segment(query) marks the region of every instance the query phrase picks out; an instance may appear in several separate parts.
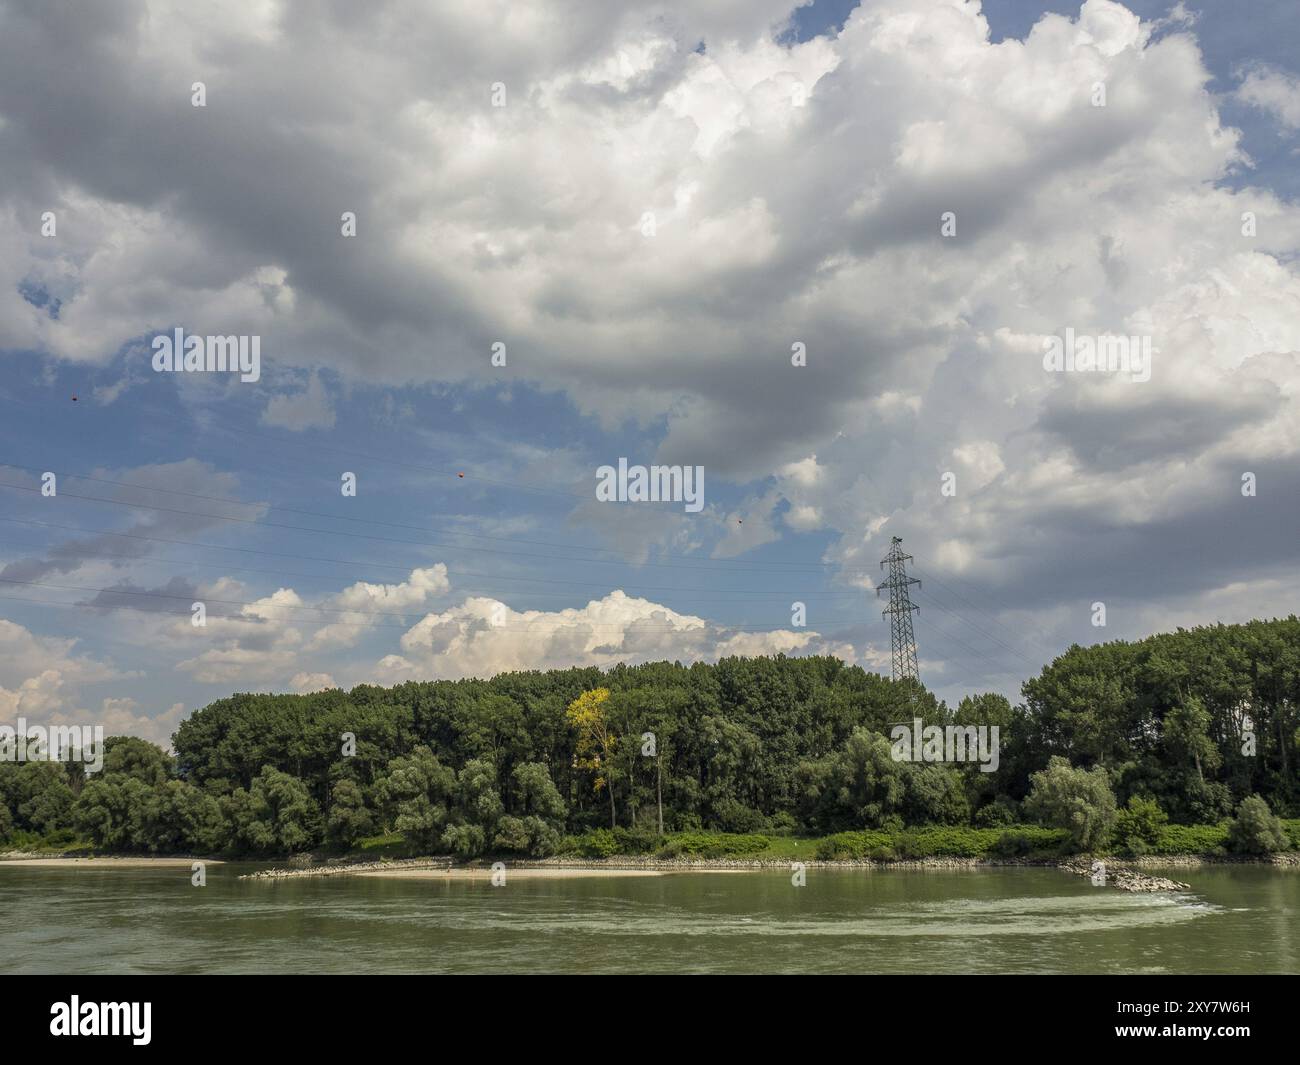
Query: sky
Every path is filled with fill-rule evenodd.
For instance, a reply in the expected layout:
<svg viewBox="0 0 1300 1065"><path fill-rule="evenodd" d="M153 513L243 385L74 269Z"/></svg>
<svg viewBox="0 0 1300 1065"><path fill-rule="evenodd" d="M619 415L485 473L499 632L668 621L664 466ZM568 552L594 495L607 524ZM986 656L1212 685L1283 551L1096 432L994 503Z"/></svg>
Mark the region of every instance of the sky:
<svg viewBox="0 0 1300 1065"><path fill-rule="evenodd" d="M984 690L1018 698L1021 683L1069 646L1294 612L1300 521L1299 55L1293 4L929 0L616 2L137 3L0 7L0 722L97 723L164 743L187 713L236 691L295 692L537 669L753 654L833 654L887 676L891 661L879 566L895 536L911 556L921 680L950 704ZM703 468L703 505L598 499L598 469L620 462ZM155 370L155 337L185 333L259 338L259 375ZM1064 336L1146 338L1150 374L1051 370L1043 353Z"/></svg>

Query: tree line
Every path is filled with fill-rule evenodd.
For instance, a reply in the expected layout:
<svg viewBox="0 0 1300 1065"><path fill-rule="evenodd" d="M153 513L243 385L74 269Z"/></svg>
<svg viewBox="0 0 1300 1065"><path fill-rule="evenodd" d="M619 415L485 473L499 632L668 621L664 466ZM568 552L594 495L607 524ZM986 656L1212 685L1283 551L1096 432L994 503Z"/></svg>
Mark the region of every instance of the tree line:
<svg viewBox="0 0 1300 1065"><path fill-rule="evenodd" d="M413 847L467 857L488 852L545 855L566 835L603 827L653 833L703 830L819 834L907 825L1007 825L1064 816L1033 790L1069 771L1079 773L1077 806L1104 808L1110 801L1129 818L1165 818L1181 824L1216 824L1254 795L1273 813L1300 817L1300 619L1292 618L1181 630L1136 641L1072 647L1023 685L1020 705L993 693L968 696L952 709L916 683L892 681L829 657L725 658L712 665L669 663L502 674L489 680L430 681L301 695L237 694L196 711L174 734L174 756L138 738L110 738L102 771L87 778L76 764L0 762L0 839L77 833L111 850L278 855L328 846L343 850L374 834L400 832ZM1001 749L997 772L981 773L978 765L896 761L889 730L917 718L927 725L998 726Z"/></svg>

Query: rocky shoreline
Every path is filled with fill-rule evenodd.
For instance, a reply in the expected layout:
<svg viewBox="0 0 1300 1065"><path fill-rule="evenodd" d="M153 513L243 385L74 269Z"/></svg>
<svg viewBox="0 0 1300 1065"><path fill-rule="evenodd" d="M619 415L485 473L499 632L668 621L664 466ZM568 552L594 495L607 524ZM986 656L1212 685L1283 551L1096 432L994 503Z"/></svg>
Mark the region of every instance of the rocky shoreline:
<svg viewBox="0 0 1300 1065"><path fill-rule="evenodd" d="M1190 854L1113 858L1005 858L933 857L909 860L875 861L869 859L799 860L805 869L856 869L885 872L892 870L973 870L1022 867L1058 868L1076 875L1093 877L1092 861L1105 863L1107 886L1133 892L1188 890L1188 884L1140 871L1145 868L1190 868L1228 864L1250 864L1300 868L1300 851L1261 856L1207 855ZM733 859L692 857L617 856L605 859L574 857L505 860L506 869L632 870L670 872L792 870L792 858ZM284 865L239 875L240 880L277 880L403 870L441 869L462 871L491 869L492 858L460 863L450 856L371 860L343 858L320 859L305 853L288 859ZM61 857L22 851L0 852L0 861L42 858L57 861ZM119 856L146 863L151 860L135 854ZM110 867L114 855L98 855Z"/></svg>
<svg viewBox="0 0 1300 1065"><path fill-rule="evenodd" d="M1290 866L1300 866L1300 852L1294 851L1253 856L1241 855L1206 855L1190 854L1168 855L1148 855L1119 859L1114 859L1125 865L1143 867L1193 867L1230 864Z"/></svg>
<svg viewBox="0 0 1300 1065"><path fill-rule="evenodd" d="M719 870L739 871L790 870L794 866L790 859L720 859L623 856L605 859L569 857L512 860L505 863L508 869L561 869L648 870L676 872ZM1092 859L1060 859L931 857L922 859L882 862L865 859L827 860L808 859L800 863L807 869L861 869L866 871L979 869L1017 867L1059 868L1076 875L1093 877ZM1185 883L1142 872L1133 866L1192 866L1227 863L1300 865L1300 855L1276 855L1255 859L1209 856L1184 855L1135 859L1100 859L1106 866L1105 885L1129 892L1189 891ZM450 855L424 858L365 861L334 860L325 864L287 868L279 867L242 875L240 880L272 880L406 869L488 869L490 860L457 863Z"/></svg>
<svg viewBox="0 0 1300 1065"><path fill-rule="evenodd" d="M396 869L451 869L454 863L452 858L432 857L428 858L383 860L379 861L336 861L325 864L293 868L273 868L240 875L238 880L270 880L352 874L376 871L390 871Z"/></svg>
<svg viewBox="0 0 1300 1065"><path fill-rule="evenodd" d="M1096 886L1110 886L1127 892L1190 891L1188 884L1161 877L1143 873L1124 865L1116 864L1108 860L1076 859L1060 863L1058 867L1073 874L1090 878Z"/></svg>

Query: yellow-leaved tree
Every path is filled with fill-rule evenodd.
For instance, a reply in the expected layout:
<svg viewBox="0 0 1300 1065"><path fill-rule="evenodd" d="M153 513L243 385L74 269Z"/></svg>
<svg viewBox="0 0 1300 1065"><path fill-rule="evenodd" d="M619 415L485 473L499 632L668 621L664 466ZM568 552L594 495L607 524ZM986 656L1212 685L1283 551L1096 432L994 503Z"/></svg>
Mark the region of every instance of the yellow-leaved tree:
<svg viewBox="0 0 1300 1065"><path fill-rule="evenodd" d="M616 827L616 812L612 781L613 756L617 739L611 730L606 716L605 704L611 694L607 688L599 688L580 694L567 708L566 718L578 734L574 763L575 767L595 772L594 789L598 794L603 788L608 792L611 814L611 828Z"/></svg>

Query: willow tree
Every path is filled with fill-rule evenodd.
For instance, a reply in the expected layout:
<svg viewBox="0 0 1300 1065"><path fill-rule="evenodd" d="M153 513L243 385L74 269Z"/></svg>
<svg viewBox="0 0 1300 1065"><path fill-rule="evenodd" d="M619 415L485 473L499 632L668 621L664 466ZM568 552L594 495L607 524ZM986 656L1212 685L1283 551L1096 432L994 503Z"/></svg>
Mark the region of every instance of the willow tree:
<svg viewBox="0 0 1300 1065"><path fill-rule="evenodd" d="M612 777L613 759L617 741L608 721L605 705L610 695L608 688L596 688L582 693L567 706L566 719L577 732L574 759L574 766L595 772L594 789L598 794L602 789L607 790L610 804L611 828L616 827L616 811Z"/></svg>

